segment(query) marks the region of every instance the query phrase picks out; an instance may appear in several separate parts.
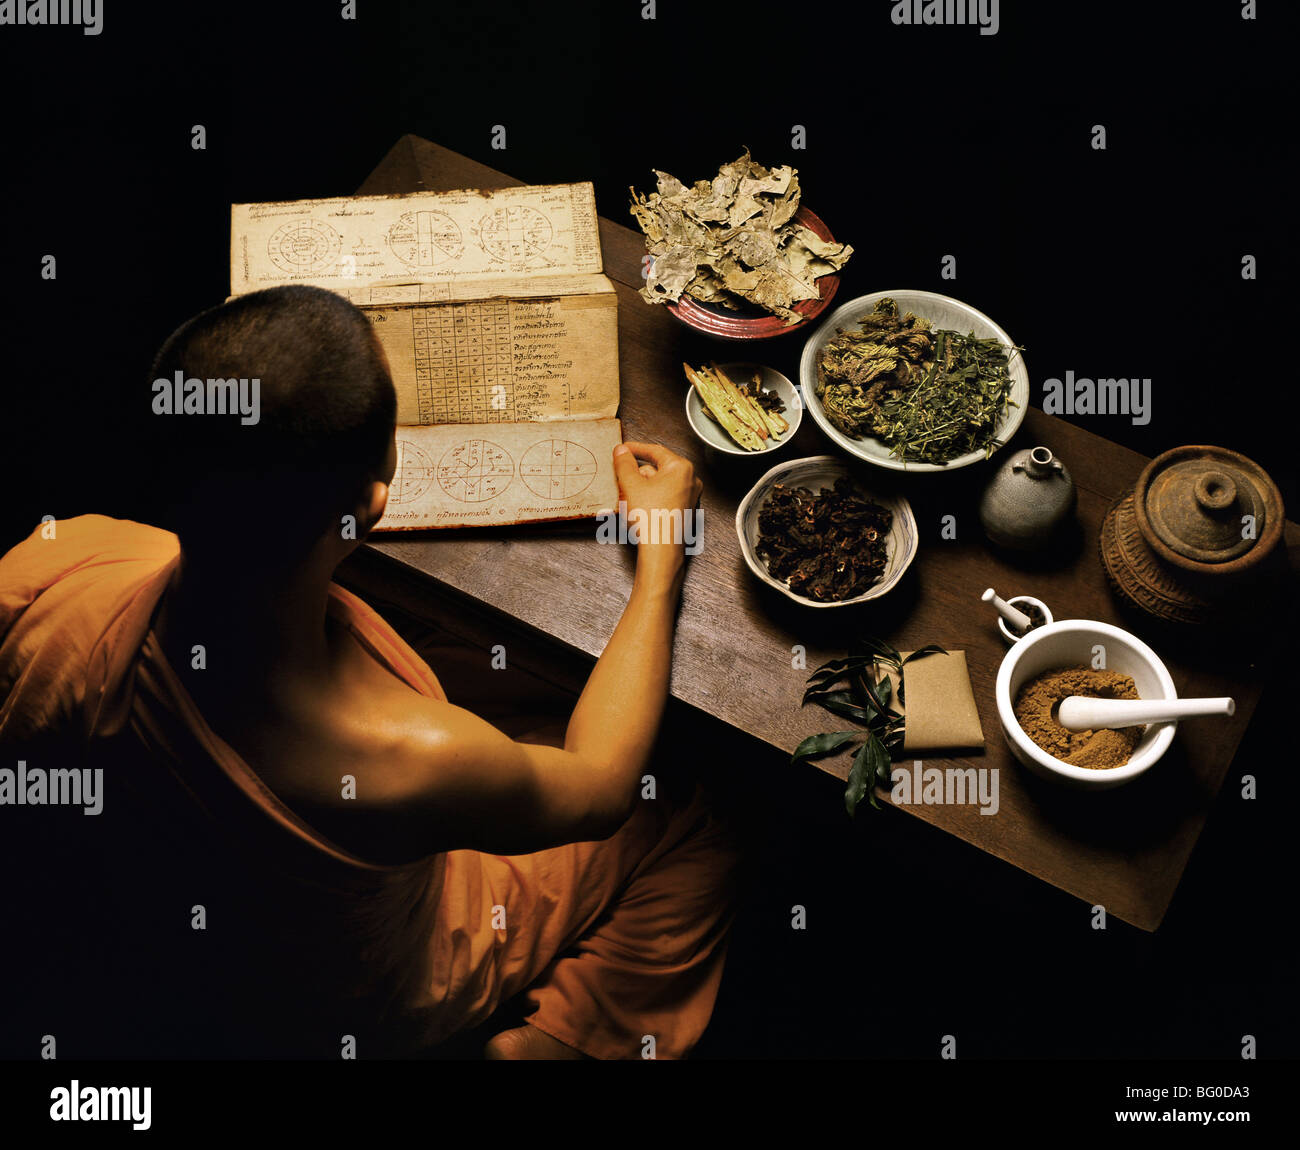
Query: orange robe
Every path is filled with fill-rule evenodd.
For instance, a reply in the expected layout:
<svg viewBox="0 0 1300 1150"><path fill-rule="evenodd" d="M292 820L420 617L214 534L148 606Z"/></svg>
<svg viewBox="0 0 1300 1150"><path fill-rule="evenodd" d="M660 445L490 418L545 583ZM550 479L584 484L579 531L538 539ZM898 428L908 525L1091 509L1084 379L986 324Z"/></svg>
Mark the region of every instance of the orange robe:
<svg viewBox="0 0 1300 1150"><path fill-rule="evenodd" d="M503 1003L524 991L529 1023L588 1054L601 1058L682 1057L699 1041L713 1010L734 911L735 849L697 792L688 805L648 799L613 837L510 857L458 849L403 865L375 865L334 844L290 810L207 724L160 649L151 625L180 555L175 535L137 523L89 515L45 525L0 560L0 767L24 755L29 767L60 767L103 746L131 751L106 760L103 819L122 809L145 813L143 849L165 871L175 849L203 859L233 895L203 887L214 919L243 912L264 933L266 950L232 957L264 982L286 979L308 998L353 1001L393 1039L392 1051L417 1051L483 1022ZM332 584L329 607L380 663L425 697L447 698L431 670L382 618L348 591ZM338 1057L336 1045L321 1050L322 1057Z"/></svg>

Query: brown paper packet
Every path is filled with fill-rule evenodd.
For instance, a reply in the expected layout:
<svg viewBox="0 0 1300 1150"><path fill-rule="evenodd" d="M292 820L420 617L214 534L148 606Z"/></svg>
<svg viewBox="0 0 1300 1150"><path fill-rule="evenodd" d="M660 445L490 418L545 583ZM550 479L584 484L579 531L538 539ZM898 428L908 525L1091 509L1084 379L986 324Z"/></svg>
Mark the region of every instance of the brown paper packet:
<svg viewBox="0 0 1300 1150"><path fill-rule="evenodd" d="M947 655L932 653L907 664L903 671L906 684L906 704L898 700L898 676L892 669L888 671L894 694L893 707L905 716L903 752L919 752L953 749L983 748L985 743L969 677L964 651L950 651ZM901 652L904 659L911 653Z"/></svg>

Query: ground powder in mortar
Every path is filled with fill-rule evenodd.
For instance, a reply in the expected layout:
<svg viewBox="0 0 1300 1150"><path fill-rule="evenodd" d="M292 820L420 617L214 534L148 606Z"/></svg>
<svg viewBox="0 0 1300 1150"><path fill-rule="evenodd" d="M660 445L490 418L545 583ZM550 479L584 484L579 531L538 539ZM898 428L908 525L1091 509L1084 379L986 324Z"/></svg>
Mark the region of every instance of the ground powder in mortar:
<svg viewBox="0 0 1300 1150"><path fill-rule="evenodd" d="M1113 671L1101 671L1084 668L1063 668L1043 673L1025 683L1019 692L1012 712L1027 736L1042 750L1066 763L1090 769L1108 769L1126 764L1144 733L1143 726L1071 732L1055 718L1055 706L1069 696L1115 699L1139 699L1132 678Z"/></svg>

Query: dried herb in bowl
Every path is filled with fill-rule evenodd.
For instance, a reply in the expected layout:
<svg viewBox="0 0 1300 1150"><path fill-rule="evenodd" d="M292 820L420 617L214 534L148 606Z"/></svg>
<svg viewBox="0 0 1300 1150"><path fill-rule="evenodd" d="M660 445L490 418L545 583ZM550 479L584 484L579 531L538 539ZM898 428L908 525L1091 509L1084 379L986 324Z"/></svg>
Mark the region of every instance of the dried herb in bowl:
<svg viewBox="0 0 1300 1150"><path fill-rule="evenodd" d="M895 301L885 297L854 331L842 329L817 355L816 393L831 424L853 439L871 435L889 446L892 454L903 460L940 465L979 450L989 455L999 445L995 432L1010 402L1011 381L1007 348L997 339L932 328L930 321L909 312L900 317Z"/></svg>
<svg viewBox="0 0 1300 1150"><path fill-rule="evenodd" d="M820 602L837 602L863 595L883 576L888 556L887 542L893 519L892 512L858 494L849 476L839 476L832 487L815 494L808 488L775 484L758 517L759 536L755 550L773 576L786 582L793 593Z"/></svg>
<svg viewBox="0 0 1300 1150"><path fill-rule="evenodd" d="M748 450L762 450L769 446L768 439L777 440L789 430L789 423L780 415L785 405L774 392L762 390L761 373L755 372L751 383L734 383L717 364L697 369L682 364L701 402L701 409L708 418L720 426L733 441Z"/></svg>

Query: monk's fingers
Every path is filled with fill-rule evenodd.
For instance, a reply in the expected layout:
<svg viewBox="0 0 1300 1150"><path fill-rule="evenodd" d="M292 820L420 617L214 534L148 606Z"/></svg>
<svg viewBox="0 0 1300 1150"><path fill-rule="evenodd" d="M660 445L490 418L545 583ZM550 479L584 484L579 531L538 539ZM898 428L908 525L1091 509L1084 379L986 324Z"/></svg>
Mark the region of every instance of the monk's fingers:
<svg viewBox="0 0 1300 1150"><path fill-rule="evenodd" d="M638 458L649 459L658 468L662 468L672 460L678 458L672 451L660 444L638 441L625 441L625 446L631 449Z"/></svg>
<svg viewBox="0 0 1300 1150"><path fill-rule="evenodd" d="M616 478L621 491L626 493L626 485L635 477L639 476L639 469L634 451L628 446L620 444L614 448L613 457L613 462Z"/></svg>

